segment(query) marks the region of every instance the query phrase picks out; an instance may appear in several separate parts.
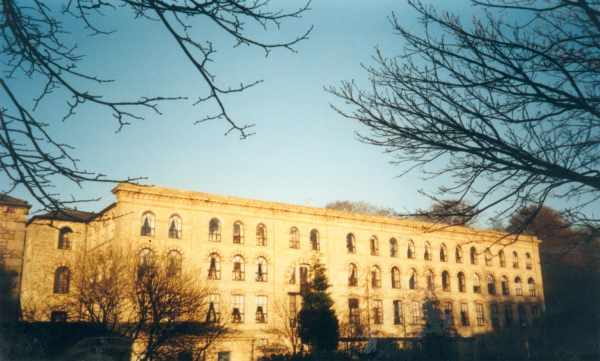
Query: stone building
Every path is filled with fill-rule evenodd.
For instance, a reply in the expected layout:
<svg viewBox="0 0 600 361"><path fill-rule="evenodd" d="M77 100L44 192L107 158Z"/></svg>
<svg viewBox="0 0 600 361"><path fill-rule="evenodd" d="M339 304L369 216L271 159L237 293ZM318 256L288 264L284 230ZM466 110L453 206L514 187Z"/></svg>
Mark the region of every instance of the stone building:
<svg viewBox="0 0 600 361"><path fill-rule="evenodd" d="M90 252L99 247L120 244L129 244L143 257L151 253L155 257L175 257L185 266L199 271L220 293L214 300L217 311L230 313L238 331L215 351L232 360L255 360L260 345L267 343L270 335L264 332L278 321L273 308L277 302L287 305L288 317L293 318L300 305L300 290L308 275L308 268L315 256L327 267L337 314L343 327L360 324L370 335L400 339L418 337L423 327L423 304L433 300L460 337L472 339L501 330L536 322L544 308L544 297L539 258L539 242L535 237L521 236L516 242L496 232L460 227L444 227L417 221L239 198L157 187L120 184L112 190L117 202L98 213L70 212L60 215L35 216L28 221L23 284L21 298L24 304L65 291L61 275L69 269L76 251ZM56 320L70 317L57 308L51 315ZM219 309L218 302L228 307Z"/></svg>
<svg viewBox="0 0 600 361"><path fill-rule="evenodd" d="M19 293L21 285L21 276L25 238L26 219L31 206L27 202L4 194L0 194L0 324L13 322L17 320L19 313Z"/></svg>

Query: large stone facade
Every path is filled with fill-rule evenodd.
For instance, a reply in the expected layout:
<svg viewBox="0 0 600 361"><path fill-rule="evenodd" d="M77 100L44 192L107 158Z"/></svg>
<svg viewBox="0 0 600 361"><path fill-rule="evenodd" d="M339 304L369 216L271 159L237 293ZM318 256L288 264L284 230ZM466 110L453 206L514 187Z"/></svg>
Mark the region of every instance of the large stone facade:
<svg viewBox="0 0 600 361"><path fill-rule="evenodd" d="M19 294L21 283L23 257L23 253L25 241L26 221L31 205L24 201L6 195L0 194L0 323L13 322L17 320L19 312Z"/></svg>
<svg viewBox="0 0 600 361"><path fill-rule="evenodd" d="M171 251L179 252L185 266L197 270L219 291L228 308L221 312L233 312L234 307L243 315L233 339L220 345L220 352L229 352L232 360L254 360L256 347L270 337L265 331L277 321L272 309L275 301L286 304L299 294L306 268L316 256L327 268L337 314L341 324L362 323L372 335L401 338L417 337L422 328L422 304L431 299L452 318L459 337L473 337L535 321L544 308L543 288L539 259L539 242L535 237L522 236L516 242L495 232L461 227L443 227L417 221L323 209L171 189L120 184L113 191L117 202L97 214L78 213L72 217L35 217L29 221L25 257L24 280L21 296L24 304L52 295L55 270L59 267L68 267L77 251L86 252L109 244L131 245L138 252L148 248L157 257L165 257ZM60 244L61 229L70 228L69 247ZM210 271L211 259L216 257L220 273L218 277ZM255 317L260 305L265 317ZM462 259L457 259L457 249L462 250Z"/></svg>

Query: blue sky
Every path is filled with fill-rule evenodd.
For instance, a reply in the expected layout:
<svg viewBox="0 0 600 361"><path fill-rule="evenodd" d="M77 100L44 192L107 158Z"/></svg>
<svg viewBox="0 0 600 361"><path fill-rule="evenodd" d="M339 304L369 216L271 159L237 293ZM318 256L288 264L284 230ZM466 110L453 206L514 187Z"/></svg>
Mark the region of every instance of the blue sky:
<svg viewBox="0 0 600 361"><path fill-rule="evenodd" d="M233 41L210 25L196 25L192 31L201 36L210 37L217 51L209 68L216 77L217 84L234 86L260 79L264 82L239 94L224 97L225 105L232 118L241 124L255 124L253 136L241 141L235 131L225 137L228 126L220 120L193 125L195 121L213 112L211 103L192 105L199 96L205 96L207 89L200 76L186 60L161 24L135 18L127 8L106 11L106 16L98 19L98 27L117 30L109 36L88 37L81 31L72 34L85 58L78 65L81 70L116 81L101 88L108 99L135 99L141 96L185 96L190 99L162 103L160 108L162 115L147 113L144 121L135 121L115 135L118 125L106 110L93 107L82 108L77 115L61 123L66 108L58 93L47 98L34 114L51 124L50 131L55 139L75 147L72 154L80 160L80 168L105 174L111 178L148 177L141 182L159 186L273 201L322 207L329 202L342 199L361 200L400 211L430 206L430 201L417 193L421 189L434 190L442 180L424 181L417 172L398 178L405 168L390 166L391 156L379 148L363 144L356 140L355 131L364 130L358 123L344 118L331 109L329 105L343 106L342 102L322 89L327 86L337 86L344 80L355 80L360 84L367 84L367 74L360 64L371 65L375 46L379 46L387 56L398 55L402 51L403 40L394 34L387 18L393 11L405 27L419 31L416 12L404 1L358 1L322 0L313 2L302 18L286 20L280 28L250 29L258 38L279 41L291 40L314 25L309 39L296 45L297 54L283 49L275 50L266 58L263 50L242 46L232 49ZM80 210L99 210L115 200L110 192L114 184L85 184L83 190L65 181L58 181L56 190L66 198L102 198L99 202L78 205ZM459 13L466 23L476 10L465 0L451 3L433 2L439 8ZM21 98L31 98L41 90L31 81L17 79ZM273 0L272 5L294 11L302 2ZM31 197L21 189L12 195L32 202ZM77 29L80 24L70 19L65 25Z"/></svg>

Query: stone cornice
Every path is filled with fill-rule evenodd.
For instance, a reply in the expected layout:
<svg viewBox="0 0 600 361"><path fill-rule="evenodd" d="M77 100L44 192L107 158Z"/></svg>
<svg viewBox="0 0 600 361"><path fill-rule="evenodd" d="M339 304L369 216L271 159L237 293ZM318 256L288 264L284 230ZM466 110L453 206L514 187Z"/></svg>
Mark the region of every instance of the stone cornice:
<svg viewBox="0 0 600 361"><path fill-rule="evenodd" d="M118 199L122 197L153 202L157 201L181 204L192 206L209 206L236 211L246 209L266 211L274 213L285 213L287 218L291 214L326 222L333 222L344 223L356 226L394 228L403 233L418 234L425 238L427 234L446 236L460 237L464 239L464 243L493 242L503 245L515 243L513 236L500 232L456 226L441 225L414 220L355 213L336 210L249 199L229 196L224 196L192 191L186 191L168 188L121 183L111 191ZM541 242L534 236L522 235L516 242Z"/></svg>

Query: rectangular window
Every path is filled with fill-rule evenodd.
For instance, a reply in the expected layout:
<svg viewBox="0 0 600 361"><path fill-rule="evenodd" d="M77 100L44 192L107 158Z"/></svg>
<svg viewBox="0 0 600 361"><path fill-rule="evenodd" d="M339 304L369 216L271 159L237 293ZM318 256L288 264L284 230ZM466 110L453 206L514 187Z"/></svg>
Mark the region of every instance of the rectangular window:
<svg viewBox="0 0 600 361"><path fill-rule="evenodd" d="M207 315L207 322L212 323L218 323L220 320L220 295L216 294L213 294L209 295L209 307Z"/></svg>
<svg viewBox="0 0 600 361"><path fill-rule="evenodd" d="M233 297L233 301L232 322L235 323L243 323L244 321L244 296L242 295L234 295Z"/></svg>
<svg viewBox="0 0 600 361"><path fill-rule="evenodd" d="M466 303L465 303L461 303L461 312L460 310L461 318L461 324L464 326L469 326L468 306Z"/></svg>
<svg viewBox="0 0 600 361"><path fill-rule="evenodd" d="M513 322L512 307L511 305L505 305L505 325L508 326L512 326Z"/></svg>
<svg viewBox="0 0 600 361"><path fill-rule="evenodd" d="M67 322L67 312L63 311L52 311L51 314L50 322Z"/></svg>
<svg viewBox="0 0 600 361"><path fill-rule="evenodd" d="M373 310L374 318L374 324L383 324L383 312L382 301L380 300L374 300L374 306Z"/></svg>
<svg viewBox="0 0 600 361"><path fill-rule="evenodd" d="M231 359L231 352L227 351L228 352L218 352L218 361L230 361Z"/></svg>
<svg viewBox="0 0 600 361"><path fill-rule="evenodd" d="M538 323L540 315L539 314L539 309L537 305L531 305L531 311L532 321L535 326Z"/></svg>
<svg viewBox="0 0 600 361"><path fill-rule="evenodd" d="M411 323L412 325L416 325L420 324L421 319L420 318L420 306L419 302L415 301L414 300L411 304Z"/></svg>
<svg viewBox="0 0 600 361"><path fill-rule="evenodd" d="M359 304L359 300L354 298L350 298L352 299L349 299L349 323L352 324L358 325L360 323Z"/></svg>
<svg viewBox="0 0 600 361"><path fill-rule="evenodd" d="M484 323L483 304L476 304L477 321L477 325L479 326L483 326L484 324Z"/></svg>
<svg viewBox="0 0 600 361"><path fill-rule="evenodd" d="M403 324L402 305L401 301L395 300L393 301L394 315L394 323L395 325L399 325Z"/></svg>
<svg viewBox="0 0 600 361"><path fill-rule="evenodd" d="M300 298L298 294L288 294L289 319L290 323L290 327L295 328L297 324L297 315L299 308L299 304L298 306L299 300Z"/></svg>
<svg viewBox="0 0 600 361"><path fill-rule="evenodd" d="M268 304L267 300L268 300L267 296L256 296L255 303L256 301L256 307L255 322L258 323L266 323L267 321L267 304Z"/></svg>
<svg viewBox="0 0 600 361"><path fill-rule="evenodd" d="M453 318L453 311L452 304L451 302L447 302L444 307L444 312L446 321L450 327L454 325Z"/></svg>
<svg viewBox="0 0 600 361"><path fill-rule="evenodd" d="M520 304L517 307L518 311L519 325L522 326L527 326L527 320L526 313L524 305Z"/></svg>
<svg viewBox="0 0 600 361"><path fill-rule="evenodd" d="M244 279L244 273L241 262L234 262L233 265L232 279L234 280L243 281Z"/></svg>
<svg viewBox="0 0 600 361"><path fill-rule="evenodd" d="M301 292L302 292L307 289L308 285L308 267L306 266L300 266L299 268L300 288Z"/></svg>
<svg viewBox="0 0 600 361"><path fill-rule="evenodd" d="M495 327L499 326L498 313L498 308L496 304L490 304L490 308L491 320L492 326L496 326Z"/></svg>

